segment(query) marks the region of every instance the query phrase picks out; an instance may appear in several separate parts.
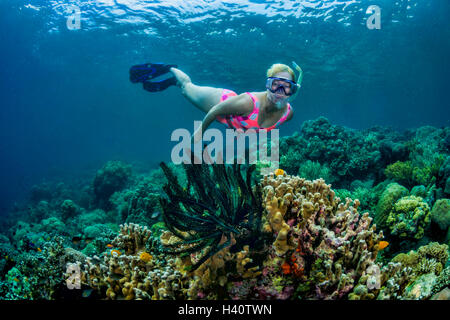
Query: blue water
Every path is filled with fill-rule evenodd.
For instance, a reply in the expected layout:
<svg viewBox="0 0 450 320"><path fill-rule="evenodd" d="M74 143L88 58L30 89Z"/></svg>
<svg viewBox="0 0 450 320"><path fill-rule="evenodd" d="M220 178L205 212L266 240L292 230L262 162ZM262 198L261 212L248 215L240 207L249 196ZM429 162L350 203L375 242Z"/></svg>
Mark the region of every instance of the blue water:
<svg viewBox="0 0 450 320"><path fill-rule="evenodd" d="M117 159L127 161L144 170L163 160L169 160L171 147L170 135L175 128L193 129L193 121L202 119L204 115L185 100L175 86L157 94L150 94L128 80L128 70L131 65L151 61L161 61L178 64L197 84L229 88L238 92L264 90L265 71L272 63L296 61L304 70L303 88L293 104L296 111L294 119L281 128L280 135L289 135L298 130L304 121L324 115L333 123L356 128L365 128L377 125L390 126L400 130L426 125L448 126L450 117L448 98L450 71L450 4L449 0L373 1L217 1L213 0L131 1L39 1L1 0L0 5L1 74L0 143L1 156L0 179L0 211L25 197L31 186L45 180L89 177L108 160ZM381 30L368 30L366 9L371 3L381 7ZM69 5L77 5L81 10L81 29L68 30Z"/></svg>

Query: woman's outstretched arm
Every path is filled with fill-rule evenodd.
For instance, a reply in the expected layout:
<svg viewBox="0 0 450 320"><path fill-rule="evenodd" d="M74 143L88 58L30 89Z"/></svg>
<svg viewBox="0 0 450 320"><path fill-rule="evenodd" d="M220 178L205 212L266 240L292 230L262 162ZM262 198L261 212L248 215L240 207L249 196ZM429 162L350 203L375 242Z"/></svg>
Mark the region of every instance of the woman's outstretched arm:
<svg viewBox="0 0 450 320"><path fill-rule="evenodd" d="M249 95L245 94L239 94L241 95L231 97L224 101L212 107L209 111L205 116L202 122L202 126L194 133L194 140L195 142L199 141L202 137L199 131L201 130L202 134L211 124L215 120L217 116L234 115L247 115L251 113L253 109L253 103Z"/></svg>

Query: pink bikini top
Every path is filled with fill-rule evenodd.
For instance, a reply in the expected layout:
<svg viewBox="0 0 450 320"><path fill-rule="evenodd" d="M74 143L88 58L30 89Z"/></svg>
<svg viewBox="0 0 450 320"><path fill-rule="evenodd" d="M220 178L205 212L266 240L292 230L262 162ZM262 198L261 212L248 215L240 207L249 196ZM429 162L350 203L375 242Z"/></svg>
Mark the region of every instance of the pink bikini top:
<svg viewBox="0 0 450 320"><path fill-rule="evenodd" d="M246 92L251 98L253 102L254 106L253 111L247 116L232 116L228 119L228 123L230 126L230 122L235 129L241 128L245 130L251 129L260 130L264 130L269 131L276 128L281 124L286 121L288 115L291 109L289 102L287 105L287 109L281 118L273 125L267 128L260 127L258 124L258 119L260 103L257 97L250 92Z"/></svg>

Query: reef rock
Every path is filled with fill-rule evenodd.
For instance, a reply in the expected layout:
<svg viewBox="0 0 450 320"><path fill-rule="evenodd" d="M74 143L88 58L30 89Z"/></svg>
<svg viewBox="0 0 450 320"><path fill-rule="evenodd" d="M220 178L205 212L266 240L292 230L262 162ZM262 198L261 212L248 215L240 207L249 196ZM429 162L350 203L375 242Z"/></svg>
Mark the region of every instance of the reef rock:
<svg viewBox="0 0 450 320"><path fill-rule="evenodd" d="M446 230L449 228L450 224L450 199L441 199L437 201L436 202L433 207L431 213L431 218L433 222L437 224L440 228L442 230Z"/></svg>

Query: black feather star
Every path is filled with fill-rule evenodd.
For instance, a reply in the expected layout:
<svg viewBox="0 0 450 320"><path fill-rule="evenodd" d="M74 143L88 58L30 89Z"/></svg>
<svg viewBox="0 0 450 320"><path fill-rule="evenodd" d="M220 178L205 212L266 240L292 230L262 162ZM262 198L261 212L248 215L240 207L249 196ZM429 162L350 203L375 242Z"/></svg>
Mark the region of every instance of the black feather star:
<svg viewBox="0 0 450 320"><path fill-rule="evenodd" d="M261 189L258 183L252 188L252 174L256 168L253 164L246 169L246 175L245 180L241 173L242 169L239 164L230 165L220 164L183 164L188 181L186 189L180 185L174 172L164 163L159 164L164 172L168 182L163 188L167 197L161 197L160 201L163 212L163 219L167 229L180 239L178 243L165 246L164 252L170 254L193 253L202 252L201 258L193 265L191 270L195 270L213 255L232 244L234 238L239 247L250 244L259 238L262 209L261 200Z"/></svg>

